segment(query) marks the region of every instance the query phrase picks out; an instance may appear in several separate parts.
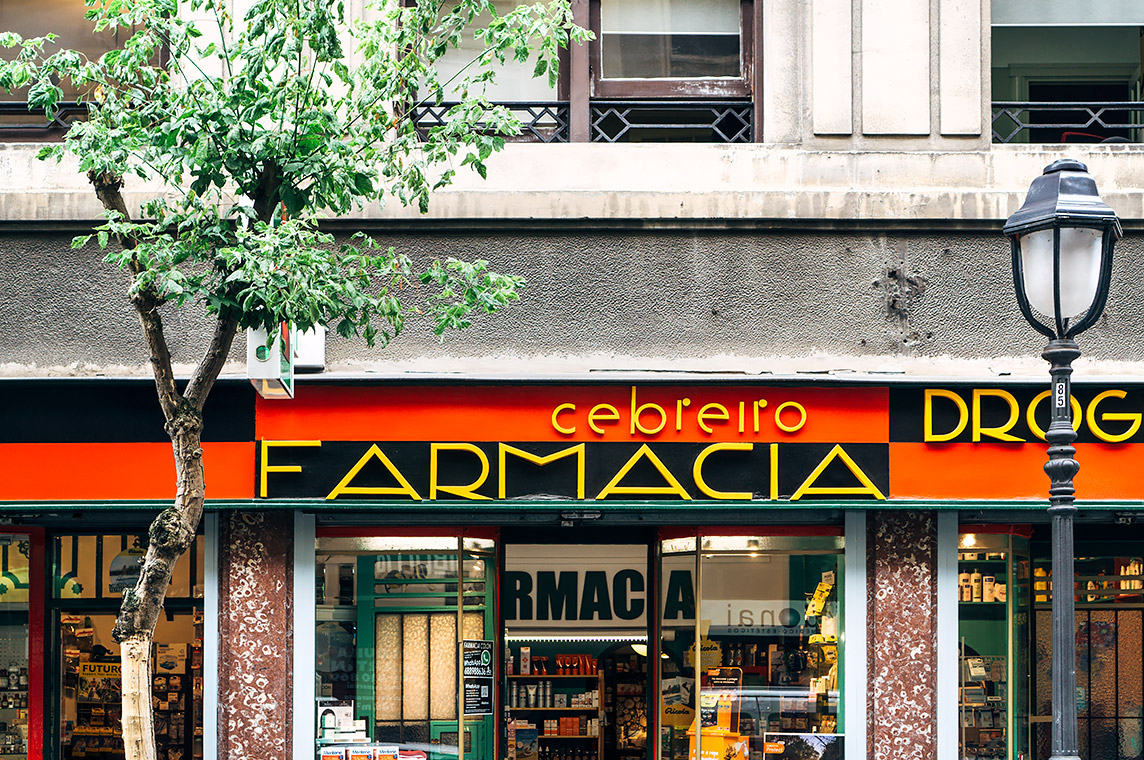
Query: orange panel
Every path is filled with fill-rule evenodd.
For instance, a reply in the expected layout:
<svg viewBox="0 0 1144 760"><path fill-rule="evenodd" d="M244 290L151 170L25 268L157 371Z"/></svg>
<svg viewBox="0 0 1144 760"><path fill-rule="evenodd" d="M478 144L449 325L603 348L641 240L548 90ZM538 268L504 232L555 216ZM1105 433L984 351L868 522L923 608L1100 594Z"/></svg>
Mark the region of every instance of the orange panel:
<svg viewBox="0 0 1144 760"><path fill-rule="evenodd" d="M1048 482L1042 468L1046 457L1044 444L965 443L931 444L910 442L889 444L890 476L890 498L927 499L1022 499L1047 498Z"/></svg>
<svg viewBox="0 0 1144 760"><path fill-rule="evenodd" d="M419 386L342 387L301 385L294 401L256 400L256 438L277 440L428 441L623 441L702 442L715 441L884 442L888 440L888 392L886 388L790 388L759 386L636 386L624 385L590 386ZM598 409L595 421L602 433L591 430L589 412L603 403L614 408L617 419L607 420L608 410ZM632 409L640 409L639 422L647 433L633 428ZM704 430L697 416L706 408L704 422L711 432ZM556 425L575 432L560 433ZM755 402L760 404L756 426Z"/></svg>
<svg viewBox="0 0 1144 760"><path fill-rule="evenodd" d="M1042 499L1047 501L1049 481L1042 467L1047 460L1046 445L1042 443L1016 444L994 443L958 444L890 443L890 498L929 499ZM1144 456L1144 447L1138 445L1080 444L1077 457L1082 467L1075 481L1078 499L1102 500L1139 498L1140 489L1138 473Z"/></svg>
<svg viewBox="0 0 1144 760"><path fill-rule="evenodd" d="M0 501L173 499L175 493L174 470L170 445L163 443L53 443L49 444L0 444ZM204 443L204 462L207 471L207 498L252 498L254 494L254 442Z"/></svg>
<svg viewBox="0 0 1144 760"><path fill-rule="evenodd" d="M1085 443L1078 444L1076 458L1081 467L1075 481L1078 499L1140 500L1142 491L1140 474L1144 465L1144 444L1109 444Z"/></svg>

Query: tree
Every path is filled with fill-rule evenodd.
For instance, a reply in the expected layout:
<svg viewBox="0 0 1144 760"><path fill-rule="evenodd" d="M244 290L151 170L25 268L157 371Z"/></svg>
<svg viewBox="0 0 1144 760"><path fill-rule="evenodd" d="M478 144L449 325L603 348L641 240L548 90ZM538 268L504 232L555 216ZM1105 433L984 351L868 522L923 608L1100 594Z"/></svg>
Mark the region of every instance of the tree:
<svg viewBox="0 0 1144 760"><path fill-rule="evenodd" d="M41 150L41 159L75 155L105 210L105 222L72 243L79 248L94 238L110 262L128 271L130 301L138 314L175 463L177 496L152 524L138 585L125 593L115 629L123 664L123 731L127 759L150 760L155 754L150 693L150 661L153 633L175 562L193 541L204 505L206 476L202 460L203 406L229 354L237 329L261 327L274 337L283 322L300 330L327 324L341 334L384 344L399 332L411 311L429 315L437 332L467 326L473 312L491 312L516 299L523 280L491 271L486 262L436 261L417 273L408 258L361 234L342 246L319 226L319 218L391 198L426 209L431 192L451 182L457 165L486 174L485 162L519 126L507 110L491 105L482 93L504 62L536 60L534 72L555 82L558 47L588 36L572 24L568 0L551 0L498 16L490 0L427 0L409 8L390 2L373 9L372 21L350 24L339 0L256 0L241 21L231 18L225 0L85 0L95 31L117 31L127 41L93 61L71 50L52 51L54 36L24 39L12 33L0 34L12 60L0 61L0 88L27 88L29 105L53 113L61 99L60 81L69 81L84 94L88 117L72 126L63 142ZM214 327L203 357L184 386L174 376L161 309L187 306L202 308ZM483 51L451 80L442 81L436 64L471 33ZM442 103L447 93L460 99L443 125L421 130L412 118L419 103ZM123 195L124 182L135 177L164 187L138 209L128 208ZM345 44L357 46L352 62Z"/></svg>

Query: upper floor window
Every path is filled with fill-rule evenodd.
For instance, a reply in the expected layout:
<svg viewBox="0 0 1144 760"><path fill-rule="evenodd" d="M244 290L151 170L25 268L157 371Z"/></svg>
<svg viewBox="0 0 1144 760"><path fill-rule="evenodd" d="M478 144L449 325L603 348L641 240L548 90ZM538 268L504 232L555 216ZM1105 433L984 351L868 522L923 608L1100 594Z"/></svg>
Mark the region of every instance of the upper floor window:
<svg viewBox="0 0 1144 760"><path fill-rule="evenodd" d="M736 0L600 0L592 5L591 25L598 38L591 50L592 89L595 97L742 97L750 94L748 74L751 69L750 37L753 3Z"/></svg>
<svg viewBox="0 0 1144 760"><path fill-rule="evenodd" d="M1079 4L1060 0L992 0L992 73L993 133L995 142L1063 143L1080 142L1138 142L1144 139L1144 84L1141 77L1144 4L1119 2Z"/></svg>
<svg viewBox="0 0 1144 760"><path fill-rule="evenodd" d="M491 101L504 102L551 101L559 99L557 87L550 86L547 77L533 77L534 61L521 62L509 59L497 69L496 80L485 87L484 93ZM461 75L481 54L484 49L483 44L477 41L471 30L462 36L459 47L449 49L437 63L438 76L441 82L455 82L446 92L446 100L455 100L460 95L456 88ZM506 15L521 4L518 0L492 0L498 15ZM473 28L485 27L493 20L486 12L475 19Z"/></svg>
<svg viewBox="0 0 1144 760"><path fill-rule="evenodd" d="M79 51L93 60L122 44L122 34L114 31L94 32L92 23L83 17L87 9L84 0L0 0L0 30L15 32L27 39L52 33L59 37L47 50L71 49ZM29 114L23 105L27 100L27 89L8 92L0 89L0 134L21 139L47 134L59 135L67 120L83 112L81 108L69 108L67 103L78 100L80 93L69 81L61 82L64 104L56 121L52 123L46 122L43 115ZM13 50L0 50L1 56L15 56Z"/></svg>
<svg viewBox="0 0 1144 760"><path fill-rule="evenodd" d="M737 77L742 75L739 8L736 0L601 0L601 47L602 77L607 78L670 78Z"/></svg>

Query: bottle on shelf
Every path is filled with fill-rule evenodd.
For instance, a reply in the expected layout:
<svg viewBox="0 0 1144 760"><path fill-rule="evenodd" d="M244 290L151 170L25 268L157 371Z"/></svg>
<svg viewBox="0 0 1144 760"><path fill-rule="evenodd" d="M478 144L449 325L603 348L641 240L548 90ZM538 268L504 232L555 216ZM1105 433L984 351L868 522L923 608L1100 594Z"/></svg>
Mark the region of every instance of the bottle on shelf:
<svg viewBox="0 0 1144 760"><path fill-rule="evenodd" d="M971 594L971 601L976 602L981 602L983 598L983 575L976 569L970 574Z"/></svg>
<svg viewBox="0 0 1144 760"><path fill-rule="evenodd" d="M1048 597L1047 592L1049 588L1047 579L1048 575L1046 571L1043 567L1036 567L1033 574L1034 578L1033 586L1034 592L1034 601L1037 603L1043 603L1048 602Z"/></svg>

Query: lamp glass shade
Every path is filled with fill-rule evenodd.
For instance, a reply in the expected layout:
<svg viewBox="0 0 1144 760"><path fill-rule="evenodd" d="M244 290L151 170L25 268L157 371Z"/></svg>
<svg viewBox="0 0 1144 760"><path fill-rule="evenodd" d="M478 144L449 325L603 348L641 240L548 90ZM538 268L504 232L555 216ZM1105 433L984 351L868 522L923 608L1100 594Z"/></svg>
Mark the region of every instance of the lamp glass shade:
<svg viewBox="0 0 1144 760"><path fill-rule="evenodd" d="M1085 311L1094 301L1100 281L1102 245L1102 230L1084 227L1061 227L1060 232L1060 313L1063 318L1070 319ZM1019 240L1025 293L1031 308L1043 315L1054 317L1053 229L1043 229L1022 235Z"/></svg>

